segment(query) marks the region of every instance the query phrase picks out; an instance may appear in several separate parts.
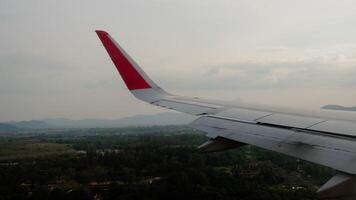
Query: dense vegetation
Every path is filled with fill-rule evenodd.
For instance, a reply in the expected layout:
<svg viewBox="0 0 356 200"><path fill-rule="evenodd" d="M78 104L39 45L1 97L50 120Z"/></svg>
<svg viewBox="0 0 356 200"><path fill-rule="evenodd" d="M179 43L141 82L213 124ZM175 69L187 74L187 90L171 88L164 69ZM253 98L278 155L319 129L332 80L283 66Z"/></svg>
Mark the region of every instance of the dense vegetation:
<svg viewBox="0 0 356 200"><path fill-rule="evenodd" d="M159 199L242 199L256 200L271 199L275 200L284 199L316 199L315 192L318 186L334 173L330 169L264 150L247 146L239 149L218 153L203 154L198 151L196 147L206 140L205 136L185 127L152 127L148 128L75 130L44 134L27 134L22 137L0 137L0 200L11 199ZM32 157L27 155L36 152Z"/></svg>

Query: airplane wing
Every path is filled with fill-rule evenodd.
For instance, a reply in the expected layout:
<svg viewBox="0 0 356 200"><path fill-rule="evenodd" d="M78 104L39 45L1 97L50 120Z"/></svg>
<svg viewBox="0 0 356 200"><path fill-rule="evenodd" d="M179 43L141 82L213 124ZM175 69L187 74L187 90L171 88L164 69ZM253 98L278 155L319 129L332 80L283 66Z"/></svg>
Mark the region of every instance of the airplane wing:
<svg viewBox="0 0 356 200"><path fill-rule="evenodd" d="M262 105L239 103L229 103L221 101L201 99L194 97L187 97L171 94L165 91L153 82L139 66L107 32L103 31L96 32L130 92L137 98L150 104L161 107L197 116L200 116L189 125L196 129L206 132L210 140L199 147L205 152L218 151L241 146L247 144L256 146L333 168L340 172L319 189L320 196L326 198L356 195L356 113L351 113L331 111L320 111L316 112L296 110ZM345 191L345 184L351 188Z"/></svg>

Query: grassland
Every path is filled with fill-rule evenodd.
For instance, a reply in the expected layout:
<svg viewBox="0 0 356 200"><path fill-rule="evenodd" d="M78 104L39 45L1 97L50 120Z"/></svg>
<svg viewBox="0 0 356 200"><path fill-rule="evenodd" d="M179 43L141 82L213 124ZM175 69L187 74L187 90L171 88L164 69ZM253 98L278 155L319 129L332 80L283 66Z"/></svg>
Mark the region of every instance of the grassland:
<svg viewBox="0 0 356 200"><path fill-rule="evenodd" d="M33 158L43 157L64 154L71 154L76 152L71 145L67 144L49 143L49 142L33 139L2 139L0 142L0 161L13 161L22 159Z"/></svg>

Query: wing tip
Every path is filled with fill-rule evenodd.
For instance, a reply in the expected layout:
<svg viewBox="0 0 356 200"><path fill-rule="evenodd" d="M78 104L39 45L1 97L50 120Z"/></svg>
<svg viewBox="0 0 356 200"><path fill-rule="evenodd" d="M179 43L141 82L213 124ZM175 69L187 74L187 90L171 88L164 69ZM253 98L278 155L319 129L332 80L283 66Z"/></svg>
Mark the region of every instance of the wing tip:
<svg viewBox="0 0 356 200"><path fill-rule="evenodd" d="M104 47L111 58L113 62L129 90L144 89L152 88L156 85L147 77L143 71L121 47L115 41L106 31L102 30L95 30Z"/></svg>
<svg viewBox="0 0 356 200"><path fill-rule="evenodd" d="M102 30L96 30L94 31L98 34L96 35L109 35L106 31Z"/></svg>

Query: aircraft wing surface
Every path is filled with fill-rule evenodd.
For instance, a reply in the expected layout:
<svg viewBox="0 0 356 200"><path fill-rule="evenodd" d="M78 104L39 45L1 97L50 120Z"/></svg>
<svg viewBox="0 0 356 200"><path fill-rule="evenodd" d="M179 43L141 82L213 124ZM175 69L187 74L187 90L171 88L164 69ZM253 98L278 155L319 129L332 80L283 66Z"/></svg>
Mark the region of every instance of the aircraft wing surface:
<svg viewBox="0 0 356 200"><path fill-rule="evenodd" d="M218 151L241 146L247 144L256 146L333 168L340 172L319 190L320 195L327 198L334 197L338 198L355 195L356 183L356 113L332 111L304 111L253 104L223 102L223 101L201 99L194 97L187 97L170 94L156 85L138 65L109 34L104 31L96 31L100 39L121 76L130 92L139 99L153 105L193 115L200 116L189 125L196 129L206 132L210 140L199 147L204 151ZM346 182L350 186L352 182L354 189L344 191Z"/></svg>

